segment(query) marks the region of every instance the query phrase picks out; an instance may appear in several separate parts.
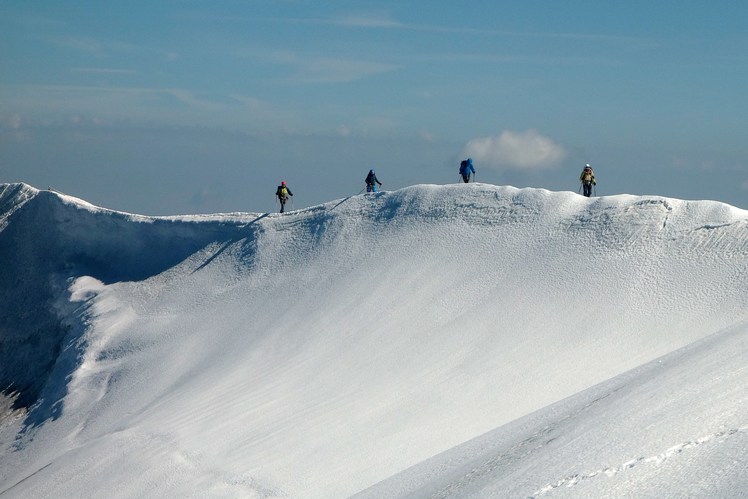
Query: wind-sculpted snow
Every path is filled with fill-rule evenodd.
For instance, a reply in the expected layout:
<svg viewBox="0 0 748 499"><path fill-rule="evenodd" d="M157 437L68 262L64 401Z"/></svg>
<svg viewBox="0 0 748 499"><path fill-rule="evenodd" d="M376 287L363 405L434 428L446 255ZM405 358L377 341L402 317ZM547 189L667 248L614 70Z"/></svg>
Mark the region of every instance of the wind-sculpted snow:
<svg viewBox="0 0 748 499"><path fill-rule="evenodd" d="M748 481L748 461L745 455L748 432L746 421L748 370L741 367L748 352L748 323L729 328L481 436L432 458L354 496L358 499L389 497L528 497L709 497L732 498L744 497Z"/></svg>
<svg viewBox="0 0 748 499"><path fill-rule="evenodd" d="M0 317L0 386L7 395L17 393L16 406L29 406L35 402L45 384L59 385L75 366L78 350L75 343L82 332L75 317L75 307L69 303L67 291L71 279L84 275L92 276L104 282L139 281L166 270L207 244L226 237L227 231L220 226L208 226L175 219L155 219L102 210L86 203L49 191L40 191L21 184L0 186L0 261L3 267L0 276L0 298L3 308ZM49 380L47 375L57 367L56 379ZM41 411L45 417L50 415L48 409Z"/></svg>
<svg viewBox="0 0 748 499"><path fill-rule="evenodd" d="M391 192L355 196L287 214L236 214L158 218L112 212L60 194L14 185L0 187L0 294L0 382L19 395L15 406L29 409L0 425L0 495L11 497L107 496L114 490L124 497L335 497L524 496L550 496L572 488L596 498L625 483L628 491L667 491L668 476L686 480L698 469L712 470L715 445L724 441L736 473L746 470L746 458L736 451L745 441L748 407L744 364L748 314L744 293L748 286L748 213L720 203L622 195L589 199L572 193L471 184L443 186L422 185ZM730 492L746 484L737 479L715 486L689 490Z"/></svg>

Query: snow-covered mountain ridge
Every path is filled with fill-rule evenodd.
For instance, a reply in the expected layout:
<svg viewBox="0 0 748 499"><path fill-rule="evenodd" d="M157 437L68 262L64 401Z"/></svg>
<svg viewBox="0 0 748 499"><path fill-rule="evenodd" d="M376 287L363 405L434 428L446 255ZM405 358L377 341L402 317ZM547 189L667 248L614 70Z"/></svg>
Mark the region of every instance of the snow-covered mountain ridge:
<svg viewBox="0 0 748 499"><path fill-rule="evenodd" d="M158 218L112 212L60 194L17 184L0 186L0 299L0 383L21 392L15 405L34 407L22 418L7 418L0 433L0 493L10 497L90 494L101 497L113 489L125 495L342 497L359 492L416 464L511 423L731 327L737 329L748 317L744 294L748 284L748 212L719 203L621 195L588 200L573 193L483 185L416 186L392 192L355 196L283 215L242 213ZM548 483L537 483L522 491L530 495Z"/></svg>

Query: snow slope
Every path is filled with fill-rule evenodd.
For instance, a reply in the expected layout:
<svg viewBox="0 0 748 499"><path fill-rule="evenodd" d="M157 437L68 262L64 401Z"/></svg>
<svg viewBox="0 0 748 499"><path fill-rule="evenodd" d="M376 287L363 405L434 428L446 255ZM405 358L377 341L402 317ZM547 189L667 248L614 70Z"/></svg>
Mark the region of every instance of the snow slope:
<svg viewBox="0 0 748 499"><path fill-rule="evenodd" d="M18 184L0 186L0 308L0 382L21 393L0 427L0 497L350 497L439 497L663 495L680 490L738 496L745 490L748 399L746 380L748 212L719 203L621 195L590 200L572 193L484 185L416 186L398 191L357 196L286 214L233 214L155 218L112 212L63 195ZM697 469L711 480L695 480Z"/></svg>

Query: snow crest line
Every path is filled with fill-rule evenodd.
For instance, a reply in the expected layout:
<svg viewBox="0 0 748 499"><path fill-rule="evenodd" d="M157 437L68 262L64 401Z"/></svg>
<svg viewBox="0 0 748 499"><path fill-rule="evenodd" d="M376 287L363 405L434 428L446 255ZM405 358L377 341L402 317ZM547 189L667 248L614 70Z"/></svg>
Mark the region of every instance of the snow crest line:
<svg viewBox="0 0 748 499"><path fill-rule="evenodd" d="M584 474L577 474L566 477L554 483L545 486L539 489L526 499L534 499L541 497L557 488L564 487L572 487L584 481L603 475L610 477L626 471L635 467L647 464L659 465L684 451L719 439L723 442L735 434L748 432L748 424L740 427L722 431L676 445L659 454L649 457L641 457L629 460L619 466L607 467Z"/></svg>

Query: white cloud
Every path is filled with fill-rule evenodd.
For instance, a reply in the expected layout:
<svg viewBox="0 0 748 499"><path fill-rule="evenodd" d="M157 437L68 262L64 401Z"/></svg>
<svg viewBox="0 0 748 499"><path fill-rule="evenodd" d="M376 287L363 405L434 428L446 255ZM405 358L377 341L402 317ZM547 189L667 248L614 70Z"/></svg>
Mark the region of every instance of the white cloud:
<svg viewBox="0 0 748 499"><path fill-rule="evenodd" d="M485 167L502 170L512 169L523 170L532 170L550 168L558 165L566 155L565 149L553 140L541 134L537 130L532 129L522 132L505 130L499 136L470 139L465 148L464 155L473 158L474 162Z"/></svg>

